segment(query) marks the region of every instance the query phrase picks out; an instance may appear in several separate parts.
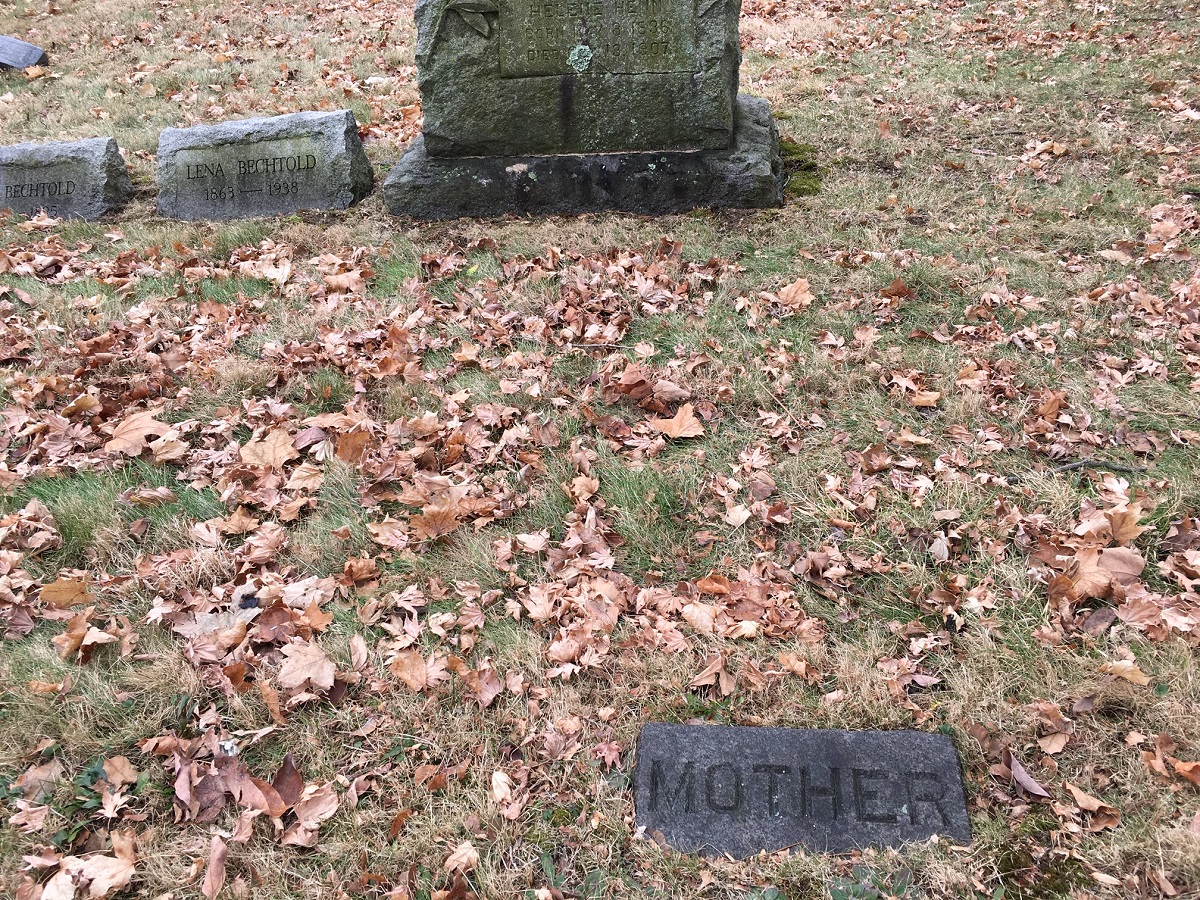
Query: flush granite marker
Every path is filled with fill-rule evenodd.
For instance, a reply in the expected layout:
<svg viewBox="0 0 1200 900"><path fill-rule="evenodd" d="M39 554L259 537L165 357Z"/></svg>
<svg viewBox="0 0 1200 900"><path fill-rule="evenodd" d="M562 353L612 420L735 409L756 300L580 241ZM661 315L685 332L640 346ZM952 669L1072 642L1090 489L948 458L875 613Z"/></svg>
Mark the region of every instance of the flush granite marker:
<svg viewBox="0 0 1200 900"><path fill-rule="evenodd" d="M782 204L782 169L776 132L765 102L737 96L740 49L737 24L741 0L418 0L416 53L424 119L423 131L392 171L384 187L384 200L391 213L425 218L520 213L579 212L612 209L651 213L672 212L698 207L764 207Z"/></svg>
<svg viewBox="0 0 1200 900"><path fill-rule="evenodd" d="M947 736L913 731L884 732L672 725L655 723L644 726L638 741L634 782L637 825L678 851L707 854L730 854L738 858L798 845L816 852L842 852L872 846L895 846L940 835L962 845L972 840L959 763L953 743Z"/></svg>
<svg viewBox="0 0 1200 900"><path fill-rule="evenodd" d="M4 67L18 69L22 69L32 66L49 64L48 56L42 48L18 39L7 36L0 36L0 68Z"/></svg>
<svg viewBox="0 0 1200 900"><path fill-rule="evenodd" d="M162 131L158 146L158 213L165 217L189 220L217 220L278 215L304 210L345 209L365 197L373 185L373 172L358 135L356 121L350 109L327 113L307 112Z"/></svg>
<svg viewBox="0 0 1200 900"><path fill-rule="evenodd" d="M23 143L0 148L0 208L6 208L22 215L30 216L42 211L54 218L95 219L120 208L133 196L133 188L115 140L111 138L95 138L69 142Z"/></svg>

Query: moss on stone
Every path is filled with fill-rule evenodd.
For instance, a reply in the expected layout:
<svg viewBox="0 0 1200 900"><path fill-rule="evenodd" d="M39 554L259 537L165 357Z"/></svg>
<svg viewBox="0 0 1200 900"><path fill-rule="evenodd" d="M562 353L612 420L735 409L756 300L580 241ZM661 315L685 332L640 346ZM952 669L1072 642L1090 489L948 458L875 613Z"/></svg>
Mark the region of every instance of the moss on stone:
<svg viewBox="0 0 1200 900"><path fill-rule="evenodd" d="M783 161L785 184L785 194L791 196L809 196L817 194L821 188L822 172L816 161L817 150L813 145L799 143L783 137L780 141L780 150Z"/></svg>

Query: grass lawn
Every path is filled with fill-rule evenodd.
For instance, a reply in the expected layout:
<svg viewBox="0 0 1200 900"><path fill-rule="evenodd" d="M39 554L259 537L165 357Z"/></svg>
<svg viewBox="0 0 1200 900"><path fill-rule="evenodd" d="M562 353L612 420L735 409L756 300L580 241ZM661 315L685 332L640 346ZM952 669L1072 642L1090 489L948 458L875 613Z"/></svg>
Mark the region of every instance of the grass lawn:
<svg viewBox="0 0 1200 900"><path fill-rule="evenodd" d="M14 2L0 10L0 30L49 48L48 69L0 73L4 142L112 135L125 150L139 197L119 216L100 223L0 220L0 892L27 900L85 897L692 898L1179 897L1200 893L1200 271L1200 25L1190 2L745 2L742 89L770 100L789 154L788 202L783 210L418 224L386 216L377 192L352 211L210 225L155 218L152 157L160 128L309 109L353 108L379 179L420 127L411 6L393 2L256 3ZM681 856L636 829L630 780L636 734L647 721L941 731L960 751L975 841L835 856L786 851L742 861Z"/></svg>

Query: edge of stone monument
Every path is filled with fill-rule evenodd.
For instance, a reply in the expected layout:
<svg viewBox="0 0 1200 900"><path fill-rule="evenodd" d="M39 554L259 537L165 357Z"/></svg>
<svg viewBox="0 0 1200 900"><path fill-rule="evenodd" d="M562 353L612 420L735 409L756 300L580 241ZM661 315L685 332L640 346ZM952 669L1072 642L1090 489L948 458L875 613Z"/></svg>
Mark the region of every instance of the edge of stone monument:
<svg viewBox="0 0 1200 900"><path fill-rule="evenodd" d="M0 68L27 68L31 66L45 66L49 64L49 57L47 51L42 47L9 35L0 35L0 57L8 50L21 51L26 52L26 58L21 65L14 65L3 58L0 58ZM37 51L37 56L31 51Z"/></svg>
<svg viewBox="0 0 1200 900"><path fill-rule="evenodd" d="M99 190L92 190L70 217L91 220L119 210L131 200L135 193L125 161L114 137L97 137L68 141L46 142L25 142L0 147L0 166L17 165L23 168L46 167L75 163L94 167L100 176Z"/></svg>
<svg viewBox="0 0 1200 900"><path fill-rule="evenodd" d="M164 184L169 185L174 176L174 156L182 151L293 138L306 135L330 145L330 158L345 157L348 161L347 176L342 184L337 186L341 208L349 208L369 195L374 186L374 170L362 146L356 118L351 109L332 111L304 111L270 117L260 117L182 128L164 128L159 135L156 157L157 213L162 217L193 221L202 219L182 210L170 190L163 190Z"/></svg>
<svg viewBox="0 0 1200 900"><path fill-rule="evenodd" d="M777 130L765 100L742 95L738 97L734 145L729 151L647 152L543 156L434 158L427 153L423 137L417 138L390 172L382 188L385 207L393 215L429 220L469 217L489 218L512 213L519 215L571 214L610 211L650 214L678 213L698 208L775 208L783 205L783 172Z"/></svg>

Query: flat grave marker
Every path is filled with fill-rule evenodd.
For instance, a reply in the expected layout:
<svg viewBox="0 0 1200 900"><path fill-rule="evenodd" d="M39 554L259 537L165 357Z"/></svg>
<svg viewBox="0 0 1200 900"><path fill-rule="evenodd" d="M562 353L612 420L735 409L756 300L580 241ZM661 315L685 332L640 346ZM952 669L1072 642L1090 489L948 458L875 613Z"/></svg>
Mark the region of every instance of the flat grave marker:
<svg viewBox="0 0 1200 900"><path fill-rule="evenodd" d="M158 213L164 217L188 220L223 220L284 214L304 210L345 209L368 195L373 183L373 172L359 139L356 121L350 109L327 113L307 112L162 131L158 146Z"/></svg>
<svg viewBox="0 0 1200 900"><path fill-rule="evenodd" d="M0 209L9 209L21 215L31 216L43 210L53 218L96 219L123 206L133 196L133 188L116 142L111 138L96 138L76 141L40 143L23 143L0 148Z"/></svg>
<svg viewBox="0 0 1200 900"><path fill-rule="evenodd" d="M0 68L22 69L37 65L47 65L49 61L46 53L42 48L24 41L8 36L0 36Z"/></svg>
<svg viewBox="0 0 1200 900"><path fill-rule="evenodd" d="M654 724L645 725L639 737L634 781L637 824L678 851L707 854L730 854L739 858L799 845L815 852L842 852L872 846L894 846L941 835L964 845L972 840L959 762L952 740L948 736L911 731L851 731Z"/></svg>

